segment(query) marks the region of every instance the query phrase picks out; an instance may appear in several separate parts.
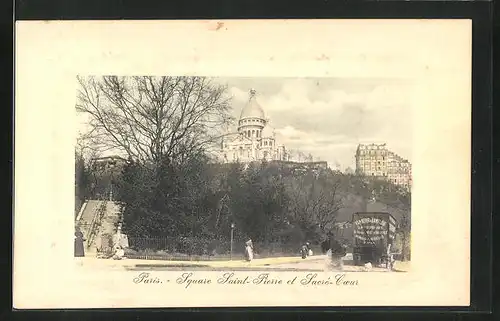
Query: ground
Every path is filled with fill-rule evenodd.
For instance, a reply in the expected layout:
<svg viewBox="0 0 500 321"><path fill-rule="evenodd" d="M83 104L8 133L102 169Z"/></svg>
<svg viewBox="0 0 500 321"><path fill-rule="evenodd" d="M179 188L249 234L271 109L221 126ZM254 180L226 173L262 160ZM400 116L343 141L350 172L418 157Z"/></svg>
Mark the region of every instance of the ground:
<svg viewBox="0 0 500 321"><path fill-rule="evenodd" d="M78 258L78 264L84 268L113 269L134 271L155 270L161 271L190 270L219 271L259 271L263 270L278 271L314 271L321 272L331 270L328 259L325 254L302 259L299 257L284 257L257 259L250 262L240 260L224 261L175 261L153 260L144 260L128 259L122 260L100 259L93 257ZM409 267L409 262L402 262L396 261L394 268L395 271L408 271ZM364 267L345 264L344 271L349 272L361 272L366 271ZM387 270L383 268L373 267L371 272L386 272Z"/></svg>

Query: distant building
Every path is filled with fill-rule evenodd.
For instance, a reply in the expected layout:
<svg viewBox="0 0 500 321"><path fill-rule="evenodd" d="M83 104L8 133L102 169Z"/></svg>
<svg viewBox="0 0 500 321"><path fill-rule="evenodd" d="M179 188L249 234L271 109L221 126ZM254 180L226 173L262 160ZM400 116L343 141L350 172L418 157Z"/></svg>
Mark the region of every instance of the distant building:
<svg viewBox="0 0 500 321"><path fill-rule="evenodd" d="M123 166L127 163L127 160L119 156L107 156L105 157L93 158L92 164L93 170L100 172L117 170Z"/></svg>
<svg viewBox="0 0 500 321"><path fill-rule="evenodd" d="M212 151L214 156L214 161L220 163L231 163L235 162L246 163L261 161L308 162L313 164L311 157L306 158L302 161L297 161L292 157L290 152L286 150L285 146L277 141L274 128L270 124L270 120L266 118L263 109L256 99L256 91L251 89L248 102L242 109L236 130L225 135L221 142L219 147Z"/></svg>
<svg viewBox="0 0 500 321"><path fill-rule="evenodd" d="M356 153L356 173L362 175L371 176L388 180L394 184L405 188L410 189L412 185L412 171L410 162L391 151L387 149L386 144L359 144Z"/></svg>

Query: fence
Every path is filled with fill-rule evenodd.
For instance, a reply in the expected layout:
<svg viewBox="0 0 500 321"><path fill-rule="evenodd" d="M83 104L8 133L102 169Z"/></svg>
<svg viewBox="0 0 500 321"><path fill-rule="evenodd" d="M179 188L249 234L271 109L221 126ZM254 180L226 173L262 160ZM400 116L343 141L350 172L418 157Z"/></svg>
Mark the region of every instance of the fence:
<svg viewBox="0 0 500 321"><path fill-rule="evenodd" d="M243 259L244 255L244 241L238 240L233 242L233 249L231 254L231 242L225 241L192 237L153 237L147 238L133 237L129 237L129 248L126 252L127 258L171 260L192 260L203 261L235 259ZM287 256L294 256L298 255L299 249L299 245L295 244L288 244L277 242L254 242L254 253L256 258Z"/></svg>

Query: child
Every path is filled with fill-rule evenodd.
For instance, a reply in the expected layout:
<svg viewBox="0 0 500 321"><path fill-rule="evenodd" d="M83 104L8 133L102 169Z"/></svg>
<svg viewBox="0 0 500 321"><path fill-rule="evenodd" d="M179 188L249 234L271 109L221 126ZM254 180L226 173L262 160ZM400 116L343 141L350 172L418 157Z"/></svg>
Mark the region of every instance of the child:
<svg viewBox="0 0 500 321"><path fill-rule="evenodd" d="M115 253L113 257L113 259L118 260L120 260L124 258L124 251L122 247L121 246L117 246L116 249Z"/></svg>

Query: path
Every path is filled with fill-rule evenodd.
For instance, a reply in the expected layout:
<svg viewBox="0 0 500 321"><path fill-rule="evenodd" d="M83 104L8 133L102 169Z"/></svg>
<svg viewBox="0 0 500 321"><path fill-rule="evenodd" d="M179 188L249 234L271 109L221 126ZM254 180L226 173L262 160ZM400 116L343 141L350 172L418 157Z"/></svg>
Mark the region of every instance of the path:
<svg viewBox="0 0 500 321"><path fill-rule="evenodd" d="M94 269L136 270L134 271L145 270L169 271L188 270L193 271L197 270L208 271L260 271L264 270L287 271L312 271L321 272L330 270L329 261L325 255L319 255L303 259L296 257L285 257L256 259L251 262L247 262L242 260L224 261L178 261L148 260L128 259L124 260L98 259L94 257L87 257L79 260L79 264L84 267ZM365 270L364 267L345 264L344 271L349 272L361 272ZM409 267L408 263L396 262L395 269L407 272ZM375 267L370 271L375 272L388 272L383 268L379 268Z"/></svg>

